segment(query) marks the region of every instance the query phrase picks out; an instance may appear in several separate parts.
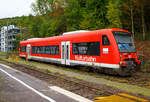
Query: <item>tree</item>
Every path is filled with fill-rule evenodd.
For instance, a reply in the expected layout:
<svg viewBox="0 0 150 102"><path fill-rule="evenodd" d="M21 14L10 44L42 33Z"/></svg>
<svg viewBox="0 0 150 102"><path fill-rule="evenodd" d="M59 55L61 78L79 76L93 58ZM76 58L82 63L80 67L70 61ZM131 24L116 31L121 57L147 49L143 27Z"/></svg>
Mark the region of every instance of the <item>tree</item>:
<svg viewBox="0 0 150 102"><path fill-rule="evenodd" d="M28 28L30 33L32 37L42 37L42 34L40 32L41 25L43 22L43 20L41 16L35 16L34 18L30 23L27 28Z"/></svg>
<svg viewBox="0 0 150 102"><path fill-rule="evenodd" d="M107 12L107 16L106 16L110 24L109 23L110 27L113 27L122 28L122 24L120 16L121 18L122 14L122 1L120 0L109 0L107 8L108 9Z"/></svg>
<svg viewBox="0 0 150 102"><path fill-rule="evenodd" d="M140 19L139 20L141 23L142 32L143 36L143 40L146 40L146 31L147 27L146 24L146 20L145 17L146 19L145 13L147 15L148 13L149 15L148 10L150 10L149 8L150 4L150 1L148 0L133 0L134 5L135 4L137 8L136 8L140 15ZM147 11L145 10L148 9Z"/></svg>
<svg viewBox="0 0 150 102"><path fill-rule="evenodd" d="M67 31L71 31L78 30L79 29L79 25L82 18L81 9L80 5L79 0L70 0L67 2L67 6L64 7L64 16L66 24L66 27Z"/></svg>
<svg viewBox="0 0 150 102"><path fill-rule="evenodd" d="M108 0L103 1L105 0L87 0L85 5L86 5L82 12L83 18L81 22L80 27L84 29L84 28L87 29L93 30L96 29L102 29L106 27L107 27L108 21L106 17L107 7L106 9L107 1Z"/></svg>
<svg viewBox="0 0 150 102"><path fill-rule="evenodd" d="M47 15L55 13L57 9L64 7L63 6L63 2L64 4L63 0L36 0L36 2L31 4L32 11L37 15Z"/></svg>
<svg viewBox="0 0 150 102"><path fill-rule="evenodd" d="M122 5L122 14L121 18L123 18L121 20L123 28L127 30L131 30L132 32L133 38L135 35L135 16L137 12L136 13L136 8L133 2L133 0L124 0L124 3Z"/></svg>

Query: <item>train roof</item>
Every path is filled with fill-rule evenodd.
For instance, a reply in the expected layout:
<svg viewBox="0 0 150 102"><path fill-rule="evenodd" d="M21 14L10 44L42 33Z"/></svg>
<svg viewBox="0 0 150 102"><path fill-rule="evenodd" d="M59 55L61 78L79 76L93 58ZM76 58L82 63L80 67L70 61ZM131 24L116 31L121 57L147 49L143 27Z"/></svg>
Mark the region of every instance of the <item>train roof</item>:
<svg viewBox="0 0 150 102"><path fill-rule="evenodd" d="M105 29L90 31L83 31L83 30L71 32L66 32L65 34L58 36L49 37L45 38L34 38L28 39L24 41L19 42L22 43L28 43L31 42L29 43L35 42L37 42L42 41L40 42L50 40L54 40L54 41L59 39L71 37L81 37L87 35L87 36L90 35L99 34L99 32L105 32L112 31L110 32L115 31L119 31L128 32L129 34L129 32L123 29L117 28L112 28L110 29Z"/></svg>

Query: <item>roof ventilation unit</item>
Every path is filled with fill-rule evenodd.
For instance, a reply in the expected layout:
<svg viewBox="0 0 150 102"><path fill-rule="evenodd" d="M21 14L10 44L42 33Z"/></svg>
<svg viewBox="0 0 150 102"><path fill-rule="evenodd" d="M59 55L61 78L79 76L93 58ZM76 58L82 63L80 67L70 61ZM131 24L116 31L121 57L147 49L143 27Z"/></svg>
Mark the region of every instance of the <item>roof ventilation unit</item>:
<svg viewBox="0 0 150 102"><path fill-rule="evenodd" d="M76 34L86 32L90 32L87 30L79 30L77 31L67 32L63 33L63 35L74 34Z"/></svg>
<svg viewBox="0 0 150 102"><path fill-rule="evenodd" d="M31 39L26 39L30 41L31 40L37 40L42 38L29 38Z"/></svg>

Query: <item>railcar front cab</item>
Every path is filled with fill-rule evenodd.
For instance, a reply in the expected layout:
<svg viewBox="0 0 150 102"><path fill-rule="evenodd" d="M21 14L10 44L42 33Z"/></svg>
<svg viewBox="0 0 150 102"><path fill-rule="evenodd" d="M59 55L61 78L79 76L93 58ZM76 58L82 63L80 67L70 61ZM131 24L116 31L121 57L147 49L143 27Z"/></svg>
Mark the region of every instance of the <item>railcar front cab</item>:
<svg viewBox="0 0 150 102"><path fill-rule="evenodd" d="M124 30L119 30L121 31L112 31L113 34L117 44L119 52L120 58L120 67L119 74L122 75L130 75L135 72L135 71L139 69L140 61L138 59L135 46L131 33L128 32Z"/></svg>

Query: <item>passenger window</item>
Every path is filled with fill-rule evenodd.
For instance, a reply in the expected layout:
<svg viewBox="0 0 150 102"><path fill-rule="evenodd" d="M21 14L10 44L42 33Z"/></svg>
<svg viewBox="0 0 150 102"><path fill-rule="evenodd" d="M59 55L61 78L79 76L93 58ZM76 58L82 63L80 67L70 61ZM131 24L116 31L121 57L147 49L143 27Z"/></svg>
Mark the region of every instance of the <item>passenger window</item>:
<svg viewBox="0 0 150 102"><path fill-rule="evenodd" d="M79 43L73 43L73 54L76 55L85 55L96 56L100 56L100 42L83 42Z"/></svg>
<svg viewBox="0 0 150 102"><path fill-rule="evenodd" d="M56 46L54 45L50 46L32 46L32 53L35 54L44 54L55 55L59 55L59 47L57 44Z"/></svg>
<svg viewBox="0 0 150 102"><path fill-rule="evenodd" d="M105 45L110 45L110 43L108 37L105 35L103 35L102 38L102 44Z"/></svg>

